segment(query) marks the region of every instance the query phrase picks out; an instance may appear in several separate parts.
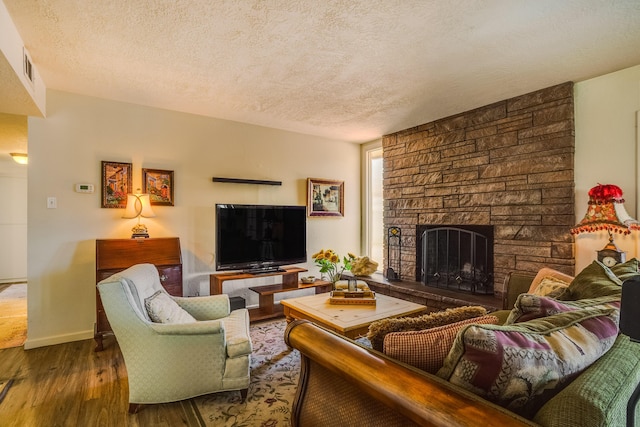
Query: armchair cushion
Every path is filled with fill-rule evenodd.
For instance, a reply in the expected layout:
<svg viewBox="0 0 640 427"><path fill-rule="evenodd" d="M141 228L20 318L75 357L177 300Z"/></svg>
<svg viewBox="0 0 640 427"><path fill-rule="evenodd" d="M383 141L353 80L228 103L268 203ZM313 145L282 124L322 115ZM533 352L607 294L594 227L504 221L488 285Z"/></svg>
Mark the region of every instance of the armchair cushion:
<svg viewBox="0 0 640 427"><path fill-rule="evenodd" d="M196 319L183 309L166 293L160 290L144 300L146 310L151 320L157 323L170 323L174 324L183 323L189 323L196 322Z"/></svg>

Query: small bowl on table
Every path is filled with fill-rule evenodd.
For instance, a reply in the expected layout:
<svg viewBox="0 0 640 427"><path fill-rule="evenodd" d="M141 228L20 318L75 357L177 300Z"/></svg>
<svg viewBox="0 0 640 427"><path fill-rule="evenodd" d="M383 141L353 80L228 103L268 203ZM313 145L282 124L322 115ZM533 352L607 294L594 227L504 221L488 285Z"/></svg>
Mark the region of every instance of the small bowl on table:
<svg viewBox="0 0 640 427"><path fill-rule="evenodd" d="M309 284L314 283L316 279L315 276L308 276L306 277L301 277L301 279L300 279L303 284Z"/></svg>

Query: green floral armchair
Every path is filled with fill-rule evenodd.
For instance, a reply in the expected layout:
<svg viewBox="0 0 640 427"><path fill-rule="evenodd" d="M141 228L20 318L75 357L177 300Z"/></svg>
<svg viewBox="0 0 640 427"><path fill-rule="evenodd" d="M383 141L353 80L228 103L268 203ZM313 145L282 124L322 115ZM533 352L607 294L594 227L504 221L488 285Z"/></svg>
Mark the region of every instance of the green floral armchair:
<svg viewBox="0 0 640 427"><path fill-rule="evenodd" d="M142 404L171 402L220 391L240 390L243 401L247 394L250 378L250 356L252 349L249 333L249 317L246 308L230 312L229 297L224 295L184 298L170 296L161 285L157 269L151 264L139 264L105 279L97 285L106 314L124 358L129 384L129 412L136 412ZM167 313L181 312L177 320ZM170 323L157 323L158 319Z"/></svg>

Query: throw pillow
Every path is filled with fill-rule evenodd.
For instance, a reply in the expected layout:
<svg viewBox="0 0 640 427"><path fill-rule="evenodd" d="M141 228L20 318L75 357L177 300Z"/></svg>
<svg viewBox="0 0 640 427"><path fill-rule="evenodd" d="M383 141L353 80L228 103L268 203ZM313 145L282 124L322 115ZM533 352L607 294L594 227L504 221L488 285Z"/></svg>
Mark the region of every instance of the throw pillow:
<svg viewBox="0 0 640 427"><path fill-rule="evenodd" d="M422 330L441 326L459 321L482 316L488 313L486 309L480 306L463 306L430 313L422 316L384 319L374 322L369 327L367 337L370 341L373 348L379 351L383 351L384 337L389 333L396 332Z"/></svg>
<svg viewBox="0 0 640 427"><path fill-rule="evenodd" d="M621 290L622 280L615 275L613 271L598 261L593 261L590 265L584 268L574 279L562 294L556 297L561 300L574 300L601 297L599 296L621 295Z"/></svg>
<svg viewBox="0 0 640 427"><path fill-rule="evenodd" d="M161 291L157 291L151 296L145 299L144 301L147 312L152 321L158 323L171 323L175 324L196 322L196 319L183 309L167 294Z"/></svg>
<svg viewBox="0 0 640 427"><path fill-rule="evenodd" d="M620 297L616 296L609 296L572 301L561 301L548 297L529 294L521 294L518 298L505 323L506 324L511 324L519 322L525 322L533 319L575 310L592 307L599 308L609 308L619 310L620 306Z"/></svg>
<svg viewBox="0 0 640 427"><path fill-rule="evenodd" d="M541 406L569 383L579 374L610 349L619 333L613 309L588 308L550 316L512 325L470 325L463 328L458 334L451 351L446 358L442 369L436 375L530 419Z"/></svg>
<svg viewBox="0 0 640 427"><path fill-rule="evenodd" d="M639 274L640 262L636 257L626 262L618 264L610 268L614 275L620 279L623 282L631 277Z"/></svg>
<svg viewBox="0 0 640 427"><path fill-rule="evenodd" d="M430 329L418 331L396 332L387 334L384 339L384 353L395 359L430 373L436 373L442 366L445 358L449 352L459 330L463 327L470 324L498 324L498 317L491 315L486 315Z"/></svg>
<svg viewBox="0 0 640 427"><path fill-rule="evenodd" d="M537 273L531 283L529 289L527 293L533 293L537 287L544 278L552 278L564 282L568 285L574 278L574 277L568 274L552 268L546 267L542 267Z"/></svg>
<svg viewBox="0 0 640 427"><path fill-rule="evenodd" d="M568 287L569 283L557 278L550 276L545 276L541 281L536 287L531 294L543 296L549 296L553 297L561 295L565 290Z"/></svg>

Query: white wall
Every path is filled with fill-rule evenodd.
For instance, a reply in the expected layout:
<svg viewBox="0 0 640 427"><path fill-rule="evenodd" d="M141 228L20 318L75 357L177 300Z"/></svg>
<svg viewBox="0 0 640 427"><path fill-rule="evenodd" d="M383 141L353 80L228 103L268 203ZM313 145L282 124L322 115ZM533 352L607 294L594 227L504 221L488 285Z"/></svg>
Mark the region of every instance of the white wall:
<svg viewBox="0 0 640 427"><path fill-rule="evenodd" d="M141 185L141 168L167 169L175 171L175 207L153 206L157 217L144 220L152 237L179 236L182 247L185 295L208 294L209 274L214 271L214 208L216 203L281 204L306 205L306 179L310 177L345 180L345 218L308 218L308 256L321 248L331 247L340 253L356 252L360 246L360 189L359 146L355 144L227 121L52 91L47 93L47 119L29 118L28 225L28 273L29 287L28 338L25 349L92 337L95 318L95 238L129 238L135 221L121 219L123 209L101 209L101 164L103 160L133 163L133 189ZM282 186L248 185L212 183L212 176L275 180L282 181ZM96 189L94 194L74 193L75 183L93 183ZM46 209L46 197L57 197L57 209ZM230 294L248 284L231 282ZM240 289L239 294L257 300L253 292ZM318 273L309 263L310 272Z"/></svg>
<svg viewBox="0 0 640 427"><path fill-rule="evenodd" d="M0 194L2 198L0 205L0 254L0 283L8 283L26 280L27 274L27 166L18 164L11 159L8 155L0 156Z"/></svg>
<svg viewBox="0 0 640 427"><path fill-rule="evenodd" d="M640 109L640 65L575 84L575 146L575 200L576 222L582 219L587 210L588 190L598 184L616 184L623 190L626 209L631 216L637 219L640 211L637 206L640 187L638 183L637 124L636 114ZM589 234L585 233L576 236L576 271L578 272L593 261L596 257L596 251L602 248L609 240L606 232ZM619 248L627 252L627 259L639 256L637 232L629 236L615 235L615 241Z"/></svg>

